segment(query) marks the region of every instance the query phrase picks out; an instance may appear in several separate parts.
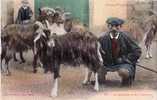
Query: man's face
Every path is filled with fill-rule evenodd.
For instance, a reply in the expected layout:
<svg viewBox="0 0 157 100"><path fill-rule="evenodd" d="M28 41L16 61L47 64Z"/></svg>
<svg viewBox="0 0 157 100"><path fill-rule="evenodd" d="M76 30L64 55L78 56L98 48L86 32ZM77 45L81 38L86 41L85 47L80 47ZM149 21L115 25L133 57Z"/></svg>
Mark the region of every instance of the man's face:
<svg viewBox="0 0 157 100"><path fill-rule="evenodd" d="M110 30L113 35L117 35L116 34L119 30L119 26L112 26Z"/></svg>
<svg viewBox="0 0 157 100"><path fill-rule="evenodd" d="M28 7L28 4L24 3L21 5L24 7Z"/></svg>

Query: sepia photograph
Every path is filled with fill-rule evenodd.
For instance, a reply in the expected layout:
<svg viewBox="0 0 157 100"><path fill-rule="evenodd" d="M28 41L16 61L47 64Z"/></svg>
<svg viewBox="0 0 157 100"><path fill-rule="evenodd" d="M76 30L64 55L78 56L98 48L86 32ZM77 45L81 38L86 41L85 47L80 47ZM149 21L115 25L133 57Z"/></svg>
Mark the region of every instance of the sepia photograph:
<svg viewBox="0 0 157 100"><path fill-rule="evenodd" d="M1 28L0 37L1 35L0 44L1 65L0 72L1 70L0 77L1 78L0 85L0 100L139 100L157 100L157 0L0 0L0 22Z"/></svg>

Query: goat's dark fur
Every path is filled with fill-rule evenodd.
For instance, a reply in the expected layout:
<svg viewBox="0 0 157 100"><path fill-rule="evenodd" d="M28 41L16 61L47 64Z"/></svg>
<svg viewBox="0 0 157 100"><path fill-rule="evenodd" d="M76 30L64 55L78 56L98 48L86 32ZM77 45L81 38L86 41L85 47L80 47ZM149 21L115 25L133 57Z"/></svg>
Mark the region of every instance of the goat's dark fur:
<svg viewBox="0 0 157 100"><path fill-rule="evenodd" d="M2 47L1 45L2 50L1 55L1 72L4 72L4 68L6 72L6 75L10 75L11 73L9 69L9 63L10 61L13 57L13 52L14 52L12 47L9 41L8 40L9 37L1 37ZM2 64L3 59L5 62L5 69L3 66L3 62Z"/></svg>
<svg viewBox="0 0 157 100"><path fill-rule="evenodd" d="M70 65L74 66L82 64L85 64L88 68L89 69L95 73L95 83L94 88L97 92L99 90L98 75L98 71L101 66L102 68L102 62L103 64L102 58L99 51L100 50L100 46L98 42L98 40L93 34L89 32L81 33L66 33L68 34L58 36L56 35L50 38L48 34L50 34L51 33L47 31L45 35L40 35L40 38L35 38L37 39L35 42L36 54L40 59L43 65L44 70L45 68L45 72L46 72L50 71L54 73L54 85L51 92L51 96L57 96L58 86L58 79L60 76L60 65L63 64ZM83 83L85 84L88 82L89 78L89 76L88 76L87 80L86 77ZM91 72L88 72L88 75L90 75ZM36 62L37 58L33 61ZM33 68L36 69L36 68L37 67Z"/></svg>
<svg viewBox="0 0 157 100"><path fill-rule="evenodd" d="M20 53L21 59L23 63L25 61L22 54L23 51L27 51L29 49L33 47L33 40L34 26L33 28L34 24L32 23L27 25L13 24L9 25L5 27L2 31L2 35L4 35L8 37L9 37L9 42L10 40L11 44L15 50L15 51ZM16 60L16 57L14 52L14 60Z"/></svg>
<svg viewBox="0 0 157 100"><path fill-rule="evenodd" d="M55 73L54 78L58 77L59 75L59 68L60 64L65 64L75 65L84 64L88 66L88 68L95 72L97 72L97 71L101 65L101 63L97 53L98 45L97 37L95 37L92 33L88 32L84 33L68 33L64 35L60 36L55 36L51 38L54 40L55 46L53 47L48 46L48 42L52 40L46 37L42 36L36 43L37 44L36 46L38 49L39 56L44 66L46 72L49 71L53 72Z"/></svg>
<svg viewBox="0 0 157 100"><path fill-rule="evenodd" d="M14 50L13 57L14 57L14 61L17 61L16 54L17 51L20 55L21 61L20 63L24 63L25 61L24 57L23 56L23 52L28 50L30 49L34 52L33 50L34 46L34 37L36 36L35 32L39 27L39 26L33 23L29 23L31 24L22 25L18 24L14 24L8 25L2 30L2 36L4 37L8 37L7 40L10 44Z"/></svg>

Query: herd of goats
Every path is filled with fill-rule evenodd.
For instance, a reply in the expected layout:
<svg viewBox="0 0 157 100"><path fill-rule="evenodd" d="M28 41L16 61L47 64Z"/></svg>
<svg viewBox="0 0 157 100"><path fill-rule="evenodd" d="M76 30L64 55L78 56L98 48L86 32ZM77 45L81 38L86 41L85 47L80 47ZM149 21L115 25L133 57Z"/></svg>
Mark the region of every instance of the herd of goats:
<svg viewBox="0 0 157 100"><path fill-rule="evenodd" d="M37 71L37 65L38 61L40 62L43 68L45 73L50 72L54 73L54 79L51 94L54 97L58 95L58 79L60 76L60 65L62 64L66 64L70 65L75 66L82 64L86 64L88 72L87 76L93 72L94 73L95 81L94 90L99 91L98 75L98 71L103 65L103 61L100 53L104 53L99 43L99 38L94 35L83 26L84 25L74 23L72 18L69 18L68 15L70 13L63 12L59 10L45 7L39 9L39 15L37 19L27 24L22 25L20 24L16 24L6 25L2 30L1 39L2 43L1 62L1 69L2 73L6 73L6 75L10 75L11 74L8 66L11 59L14 59L14 61L18 61L16 57L16 53L19 53L21 59L20 63L24 63L25 61L24 57L23 56L23 52L28 50L32 50L33 54L33 72L36 73ZM145 39L146 43L145 43L147 48L149 49L152 41L153 36L154 37L157 30L157 24L153 22L152 21L152 26L146 33L148 34ZM85 81L84 79L83 84L87 84L88 82L90 77L85 76ZM5 62L4 66L2 66L2 61L4 60Z"/></svg>

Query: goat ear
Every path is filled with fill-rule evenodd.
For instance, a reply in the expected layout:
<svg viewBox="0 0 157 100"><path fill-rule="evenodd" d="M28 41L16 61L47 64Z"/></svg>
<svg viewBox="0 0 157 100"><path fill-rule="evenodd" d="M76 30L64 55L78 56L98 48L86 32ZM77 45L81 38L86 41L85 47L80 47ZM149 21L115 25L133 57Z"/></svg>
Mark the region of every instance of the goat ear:
<svg viewBox="0 0 157 100"><path fill-rule="evenodd" d="M35 24L34 23L33 29L34 27L34 31L36 31L39 27L39 25Z"/></svg>
<svg viewBox="0 0 157 100"><path fill-rule="evenodd" d="M39 8L38 11L39 11L39 15L41 15L41 8Z"/></svg>

